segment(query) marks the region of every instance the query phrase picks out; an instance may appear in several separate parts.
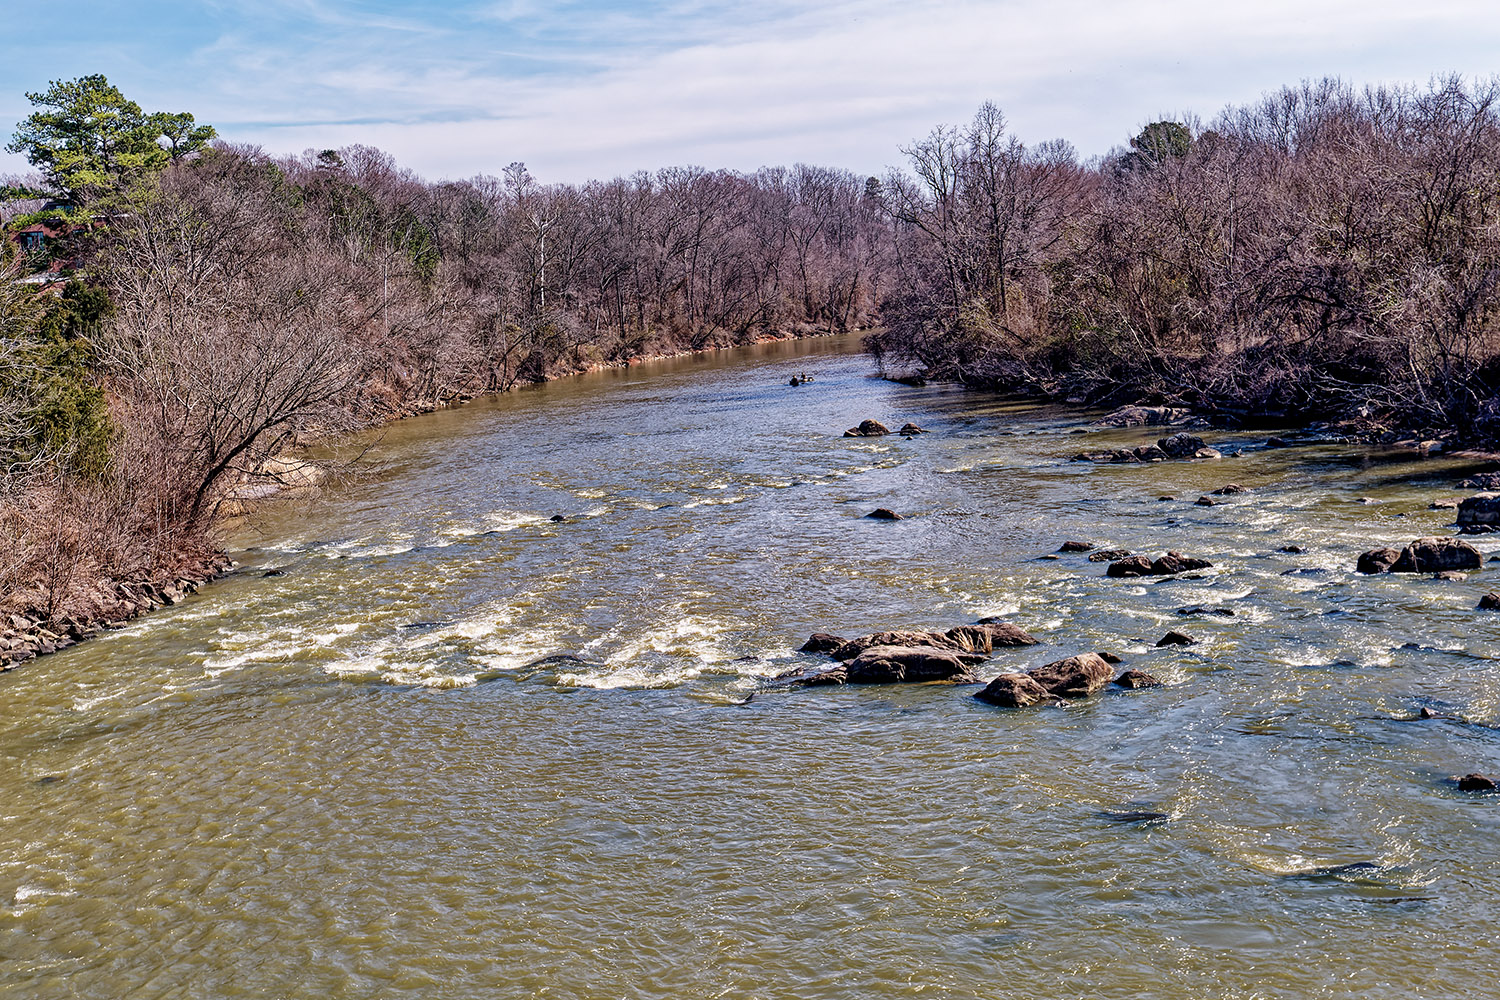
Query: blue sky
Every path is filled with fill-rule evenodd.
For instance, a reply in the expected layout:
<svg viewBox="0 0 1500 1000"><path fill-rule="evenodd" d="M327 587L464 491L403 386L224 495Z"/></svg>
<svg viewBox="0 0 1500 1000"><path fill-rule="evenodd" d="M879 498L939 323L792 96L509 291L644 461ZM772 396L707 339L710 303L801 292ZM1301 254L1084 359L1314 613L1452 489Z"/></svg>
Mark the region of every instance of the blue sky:
<svg viewBox="0 0 1500 1000"><path fill-rule="evenodd" d="M1266 90L1307 77L1338 75L1360 82L1423 82L1437 72L1486 77L1500 71L1500 16L1492 0L1243 0L1217 5L1208 0L851 0L814 4L663 0L641 3L504 0L398 3L391 0L80 0L55 6L0 0L0 129L6 132L29 111L23 92L44 89L48 81L102 72L148 110L189 110L230 140L256 143L277 154L361 142L388 150L431 179L497 172L512 160L524 160L541 181L580 180L682 163L749 169L767 163L815 162L872 173L900 161L899 147L940 124L965 121L985 99L998 103L1023 141L1065 137L1085 155L1104 152L1153 119L1192 113L1208 119L1227 103L1252 100ZM21 158L0 152L0 174L26 169Z"/></svg>

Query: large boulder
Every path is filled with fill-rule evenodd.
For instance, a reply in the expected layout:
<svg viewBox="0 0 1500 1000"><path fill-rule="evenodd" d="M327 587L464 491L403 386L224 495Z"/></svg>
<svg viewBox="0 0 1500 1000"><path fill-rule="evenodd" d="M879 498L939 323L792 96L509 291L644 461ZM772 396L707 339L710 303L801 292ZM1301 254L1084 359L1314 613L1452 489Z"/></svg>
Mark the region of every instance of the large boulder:
<svg viewBox="0 0 1500 1000"><path fill-rule="evenodd" d="M1168 456L1172 458L1190 458L1206 447L1205 443L1202 438L1184 432L1161 439L1157 442L1157 446Z"/></svg>
<svg viewBox="0 0 1500 1000"><path fill-rule="evenodd" d="M1130 427L1167 425L1189 419L1191 411L1187 409L1162 406L1147 406L1127 405L1119 408L1097 421L1099 425L1125 428Z"/></svg>
<svg viewBox="0 0 1500 1000"><path fill-rule="evenodd" d="M1053 662L1027 672L1027 676L1056 697L1085 697L1107 686L1115 677L1113 667L1098 653L1084 653Z"/></svg>
<svg viewBox="0 0 1500 1000"><path fill-rule="evenodd" d="M865 437L882 436L890 434L890 430L878 421L871 419L863 420L857 427L846 430L844 437Z"/></svg>
<svg viewBox="0 0 1500 1000"><path fill-rule="evenodd" d="M1415 540L1404 548L1396 562L1389 568L1392 573L1434 573L1456 570L1475 570L1480 568L1482 560L1479 552L1467 543L1452 537L1430 537Z"/></svg>
<svg viewBox="0 0 1500 1000"><path fill-rule="evenodd" d="M1169 552L1163 556L1152 560L1145 556L1132 556L1110 563L1106 571L1107 576L1119 578L1165 575L1172 575L1200 569L1211 568L1213 564L1206 560L1184 556L1176 552Z"/></svg>
<svg viewBox="0 0 1500 1000"><path fill-rule="evenodd" d="M1500 492L1482 492L1459 502L1456 516L1458 525L1485 525L1500 524Z"/></svg>
<svg viewBox="0 0 1500 1000"><path fill-rule="evenodd" d="M963 657L952 651L928 647L875 646L867 649L839 668L845 671L845 683L861 684L916 683L922 682L943 681L955 683L974 683L978 680Z"/></svg>
<svg viewBox="0 0 1500 1000"><path fill-rule="evenodd" d="M974 694L974 698L987 703L1004 707L1026 707L1053 700L1052 695L1038 682L1026 674L1018 673L1006 673L998 676L982 690Z"/></svg>

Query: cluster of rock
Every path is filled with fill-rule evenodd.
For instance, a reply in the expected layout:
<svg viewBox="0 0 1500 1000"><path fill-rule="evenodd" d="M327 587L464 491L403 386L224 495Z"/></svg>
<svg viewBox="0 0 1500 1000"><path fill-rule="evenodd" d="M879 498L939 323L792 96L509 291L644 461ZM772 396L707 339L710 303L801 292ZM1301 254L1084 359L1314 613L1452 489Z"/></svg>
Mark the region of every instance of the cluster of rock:
<svg viewBox="0 0 1500 1000"><path fill-rule="evenodd" d="M1441 573L1480 569L1481 554L1467 543L1455 538L1438 536L1417 539L1401 549L1387 548L1373 549L1360 555L1356 566L1357 572L1364 574L1397 573Z"/></svg>
<svg viewBox="0 0 1500 1000"><path fill-rule="evenodd" d="M975 666L985 661L998 648L1034 645L1037 640L1016 626L998 622L984 622L945 631L887 631L849 639L825 633L814 633L798 652L827 654L838 665L814 672L792 671L775 678L774 683L797 686L939 682L954 684L980 684ZM1002 673L973 697L988 703L1011 707L1022 707L1091 695L1112 683L1129 690L1160 686L1160 682L1145 672L1128 669L1117 676L1113 667L1120 659L1107 653L1085 653L1049 663L1024 673Z"/></svg>
<svg viewBox="0 0 1500 1000"><path fill-rule="evenodd" d="M1200 558L1188 557L1176 552L1169 552L1154 560L1144 556L1129 556L1110 563L1106 570L1106 575L1110 577L1125 578L1174 575L1186 572L1212 568L1212 562Z"/></svg>
<svg viewBox="0 0 1500 1000"><path fill-rule="evenodd" d="M1025 707L1067 699L1088 697L1113 683L1129 689L1159 686L1160 682L1146 673L1136 670L1125 671L1117 677L1113 665L1119 659L1103 653L1084 653L1049 663L1022 673L1002 673L974 696L977 700L1004 707Z"/></svg>
<svg viewBox="0 0 1500 1000"><path fill-rule="evenodd" d="M1027 646L1038 641L1018 627L1000 622L956 627L945 632L900 630L875 633L851 639L824 633L813 634L798 652L829 654L840 665L811 673L796 670L780 676L775 680L802 686L833 684L874 684L943 681L954 683L978 683L973 666L989 658L995 648Z"/></svg>
<svg viewBox="0 0 1500 1000"><path fill-rule="evenodd" d="M892 433L890 429L878 421L872 419L862 420L858 426L846 430L843 436L847 438L856 437L875 437L888 435ZM897 433L903 436L910 437L924 433L924 429L913 423L909 422L901 427Z"/></svg>
<svg viewBox="0 0 1500 1000"><path fill-rule="evenodd" d="M1146 445L1131 449L1115 449L1106 451L1084 452L1074 456L1073 461L1116 464L1166 461L1170 459L1216 459L1222 457L1222 453L1214 448L1207 446L1202 438L1188 433L1180 433L1159 439L1155 445Z"/></svg>
<svg viewBox="0 0 1500 1000"><path fill-rule="evenodd" d="M67 648L105 628L116 627L141 614L177 603L206 583L233 568L233 562L224 554L218 554L180 576L162 581L121 581L114 584L113 599L104 605L98 614L87 618L52 615L40 609L11 614L4 620L8 626L0 630L0 670L7 670L24 661Z"/></svg>

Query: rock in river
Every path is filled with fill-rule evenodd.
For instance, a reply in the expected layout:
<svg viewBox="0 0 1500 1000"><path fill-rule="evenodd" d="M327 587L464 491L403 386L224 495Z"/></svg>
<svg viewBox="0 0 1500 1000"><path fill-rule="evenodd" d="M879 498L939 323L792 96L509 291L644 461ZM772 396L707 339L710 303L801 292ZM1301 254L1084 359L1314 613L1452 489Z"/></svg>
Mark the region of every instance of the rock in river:
<svg viewBox="0 0 1500 1000"><path fill-rule="evenodd" d="M864 515L865 518L883 520L899 520L904 519L903 516L887 508L878 508Z"/></svg>
<svg viewBox="0 0 1500 1000"><path fill-rule="evenodd" d="M944 632L900 630L875 633L853 639L830 651L830 655L841 661L853 659L868 649L879 646L889 646L943 649L977 661L985 658L997 647L1018 646L1035 644L1037 640L1016 626L1003 623L983 623L973 626L961 626Z"/></svg>
<svg viewBox="0 0 1500 1000"><path fill-rule="evenodd" d="M1085 697L1096 692L1109 684L1114 679L1114 671L1110 664L1096 653L1084 653L1053 662L1027 672L1027 676L1047 690L1052 695L1063 697Z"/></svg>
<svg viewBox="0 0 1500 1000"><path fill-rule="evenodd" d="M844 437L867 437L882 436L890 434L890 430L878 421L872 419L868 419L861 422L857 427L849 429L844 433Z"/></svg>
<svg viewBox="0 0 1500 1000"><path fill-rule="evenodd" d="M1392 548L1380 548L1367 551L1358 557L1356 569L1360 574L1376 574L1388 572L1402 554L1397 550Z"/></svg>
<svg viewBox="0 0 1500 1000"><path fill-rule="evenodd" d="M1187 634L1174 630L1170 630L1155 644L1158 648L1183 645L1191 645L1197 642L1195 638Z"/></svg>
<svg viewBox="0 0 1500 1000"><path fill-rule="evenodd" d="M1086 542L1073 540L1069 540L1062 543L1058 550L1059 552L1070 553L1078 553L1090 551L1094 548L1094 544Z"/></svg>
<svg viewBox="0 0 1500 1000"><path fill-rule="evenodd" d="M1473 570L1481 568L1481 558L1479 552L1467 543L1451 537L1429 537L1415 540L1402 550L1399 557L1389 569L1394 573L1431 573L1455 570Z"/></svg>
<svg viewBox="0 0 1500 1000"><path fill-rule="evenodd" d="M1206 447L1202 438L1186 433L1180 433L1160 440L1156 444L1168 457L1181 459L1194 457L1198 452Z"/></svg>
<svg viewBox="0 0 1500 1000"><path fill-rule="evenodd" d="M1500 610L1500 592L1492 592L1482 595L1476 608L1484 610Z"/></svg>
<svg viewBox="0 0 1500 1000"><path fill-rule="evenodd" d="M1121 673L1113 682L1117 686L1132 690L1163 686L1163 682L1148 673L1135 669L1131 669Z"/></svg>
<svg viewBox="0 0 1500 1000"><path fill-rule="evenodd" d="M814 633L809 638L798 650L798 652L816 653L831 653L846 643L846 638L826 633Z"/></svg>
<svg viewBox="0 0 1500 1000"><path fill-rule="evenodd" d="M978 678L972 674L970 663L985 657L968 655L949 649L927 646L874 645L862 650L855 656L829 669L815 672L793 671L777 676L776 681L796 686L823 686L827 685L913 683L944 681L955 683L977 683Z"/></svg>
<svg viewBox="0 0 1500 1000"><path fill-rule="evenodd" d="M1482 492L1459 502L1457 509L1457 523L1462 526L1473 525L1488 525L1500 523L1500 492Z"/></svg>
<svg viewBox="0 0 1500 1000"><path fill-rule="evenodd" d="M836 670L845 670L845 682L852 684L877 684L946 681L954 683L973 683L977 681L965 659L948 650L925 647L876 646L866 650Z"/></svg>
<svg viewBox="0 0 1500 1000"><path fill-rule="evenodd" d="M1052 700L1050 693L1036 681L1026 674L1018 673L1005 673L998 676L983 689L975 694L974 698L987 703L1005 707L1027 707Z"/></svg>
<svg viewBox="0 0 1500 1000"><path fill-rule="evenodd" d="M1476 773L1471 773L1455 780L1459 790L1468 792L1485 791L1495 791L1497 787L1496 782L1487 776Z"/></svg>
<svg viewBox="0 0 1500 1000"><path fill-rule="evenodd" d="M1170 552L1154 561L1145 556L1133 556L1111 563L1106 570L1106 576L1124 578L1161 575L1173 575L1184 572L1212 567L1212 563L1206 560L1182 556L1179 552Z"/></svg>
<svg viewBox="0 0 1500 1000"><path fill-rule="evenodd" d="M1357 562L1357 571L1366 574L1389 572L1398 573L1438 573L1456 570L1472 570L1480 568L1481 560L1479 552L1466 542L1450 537L1439 536L1417 539L1398 552L1390 548L1374 549L1361 554Z"/></svg>

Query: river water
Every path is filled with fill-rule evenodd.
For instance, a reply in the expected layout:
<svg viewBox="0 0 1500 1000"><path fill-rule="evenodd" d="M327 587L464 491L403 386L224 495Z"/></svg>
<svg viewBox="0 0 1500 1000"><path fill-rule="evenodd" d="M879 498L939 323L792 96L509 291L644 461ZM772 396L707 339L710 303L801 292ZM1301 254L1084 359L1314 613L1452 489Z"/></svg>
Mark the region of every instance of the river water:
<svg viewBox="0 0 1500 1000"><path fill-rule="evenodd" d="M917 389L876 380L849 339L774 345L580 376L403 422L363 440L367 472L300 509L271 510L231 541L243 571L127 628L0 677L0 994L19 997L556 997L560 998L1461 997L1492 995L1500 959L1500 799L1457 791L1451 776L1500 769L1498 622L1473 609L1494 569L1462 582L1352 574L1359 550L1452 529L1427 503L1455 493L1459 465L1332 446L1265 451L1263 435L1206 433L1238 458L1145 466L1068 463L1077 450L1145 442L1149 430L1076 433L1088 417L934 385ZM794 653L809 632L960 625L1000 614L1044 641L995 656L989 674L1100 648L1169 683L1034 711L995 709L948 685L774 690L763 679L819 660ZM1197 580L1113 581L1083 555L1041 559L1071 538L1153 554L1172 548L1216 563ZM917 438L842 439L864 417L928 428ZM1251 489L1211 508L1191 501L1231 480ZM1198 636L1197 646L1154 648L1172 626ZM896 523L861 518L878 505L909 515ZM1178 616L1195 604L1234 615Z"/></svg>

